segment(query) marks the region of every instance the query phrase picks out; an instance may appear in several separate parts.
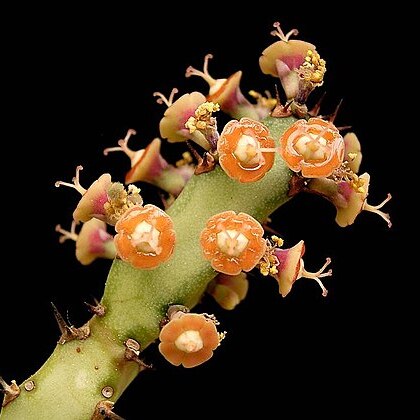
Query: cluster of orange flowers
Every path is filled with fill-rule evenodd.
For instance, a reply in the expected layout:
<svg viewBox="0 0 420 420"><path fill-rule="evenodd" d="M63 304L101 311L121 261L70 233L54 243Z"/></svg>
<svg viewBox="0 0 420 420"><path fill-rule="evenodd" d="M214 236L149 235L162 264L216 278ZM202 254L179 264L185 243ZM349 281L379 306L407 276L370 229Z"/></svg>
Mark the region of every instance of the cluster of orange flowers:
<svg viewBox="0 0 420 420"><path fill-rule="evenodd" d="M276 23L274 34L281 39L263 51L259 64L263 72L279 78L288 101L285 106L268 94L264 96L253 91L251 95L258 103L252 104L241 92L239 87L242 71L224 79L213 79L208 71L209 54L205 58L203 72L189 66L186 76L198 75L208 82L210 89L208 97L198 92L184 95L174 102L175 88L168 99L156 91L157 101L168 106L160 123L161 136L171 142L187 141L199 164L205 165L204 171L211 171L217 163L229 178L242 183L252 183L260 181L274 165L277 159L281 159L300 181L301 189L323 195L337 207L336 221L341 226L351 225L362 209L376 213L390 224L389 216L380 210L390 197L378 206L368 205L367 198L370 178L368 174L357 175L361 159L360 143L353 133L342 136L333 119L323 119L315 112L308 112L305 103L310 91L322 84L326 66L313 45L303 41L289 39L296 31L284 34ZM96 258L119 258L139 269L153 269L168 261L176 249L176 229L170 216L163 210L151 204L144 205L139 189L131 183L142 181L156 185L168 194L167 207L177 197L196 169L189 154L176 165L169 164L160 154L161 139L156 138L144 149L133 151L128 146L128 141L135 131L129 130L126 137L118 142L118 146L105 149L103 153L122 150L130 159L132 165L125 178L127 186L111 180L110 174L104 174L86 190L79 184L79 166L72 183L57 181L56 186L65 185L76 189L82 196L73 216L75 222L69 232L57 226L62 241L69 239L76 241L76 256L82 264L89 264ZM324 272L331 259L316 273L306 271L302 257L305 251L303 240L290 249L283 249L280 238L264 239L264 227L249 214L226 211L212 215L206 222L197 241L201 245L202 254L217 274L207 290L224 309L232 309L246 296L248 285L245 273L257 267L262 274L274 277L278 282L280 294L284 297L289 293L295 281L303 277L315 280L321 286L323 297L328 293L320 279L331 275L331 271ZM190 314L186 308L169 311L160 335L160 351L172 364L193 367L209 359L225 334L217 333L215 318L206 314ZM289 128L278 138L274 138L262 120L270 114L274 117L295 117ZM233 117L219 134L214 113L220 109ZM106 223L115 227L115 237L106 232ZM194 142L205 151L201 155L189 142ZM75 230L76 222L85 223L78 235Z"/></svg>

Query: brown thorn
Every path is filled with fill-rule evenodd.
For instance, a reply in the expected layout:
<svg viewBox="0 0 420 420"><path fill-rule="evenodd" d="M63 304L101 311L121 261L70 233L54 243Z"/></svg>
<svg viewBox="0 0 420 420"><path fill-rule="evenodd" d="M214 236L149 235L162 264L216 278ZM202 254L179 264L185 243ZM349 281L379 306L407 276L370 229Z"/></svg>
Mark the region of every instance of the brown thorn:
<svg viewBox="0 0 420 420"><path fill-rule="evenodd" d="M187 140L186 143L191 152L195 158L198 162L200 165L200 161L201 163L203 159L202 158L195 148L193 146L190 141Z"/></svg>
<svg viewBox="0 0 420 420"><path fill-rule="evenodd" d="M216 164L216 160L214 155L210 152L206 151L202 158L197 151L193 146L190 141L187 140L186 143L191 152L197 161L197 164L194 173L195 175L199 175L203 173L209 172L215 169Z"/></svg>
<svg viewBox="0 0 420 420"><path fill-rule="evenodd" d="M203 157L199 163L197 165L194 172L195 175L199 175L205 173L210 172L215 169L216 163L215 157L210 153L209 152L205 152Z"/></svg>
<svg viewBox="0 0 420 420"><path fill-rule="evenodd" d="M20 389L15 380L12 380L10 386L1 376L0 379L0 384L3 389L1 390L5 395L3 400L2 407L4 407L19 396L20 392Z"/></svg>
<svg viewBox="0 0 420 420"><path fill-rule="evenodd" d="M53 309L54 316L57 322L59 329L61 333L60 342L62 337L68 334L70 330L70 328L57 308L54 304L55 303L51 302Z"/></svg>
<svg viewBox="0 0 420 420"><path fill-rule="evenodd" d="M280 104L281 106L281 100L279 92L278 86L279 85L275 84L275 94L277 102L277 104Z"/></svg>
<svg viewBox="0 0 420 420"><path fill-rule="evenodd" d="M94 299L95 305L89 304L88 302L84 302L85 304L88 308L90 312L98 316L98 317L102 317L105 315L106 311L106 307L101 304L95 297Z"/></svg>
<svg viewBox="0 0 420 420"><path fill-rule="evenodd" d="M289 109L294 101L294 99L292 99L288 102L286 102L285 107L286 112L288 109L289 111Z"/></svg>
<svg viewBox="0 0 420 420"><path fill-rule="evenodd" d="M304 104L300 103L295 100L291 100L287 105L289 107L290 105L291 114L300 119L307 119L310 117L308 113L307 106Z"/></svg>
<svg viewBox="0 0 420 420"><path fill-rule="evenodd" d="M328 121L332 123L334 123L335 120L337 116L339 110L343 102L343 99L341 99L338 104L335 110L332 114L328 116Z"/></svg>
<svg viewBox="0 0 420 420"><path fill-rule="evenodd" d="M91 418L91 420L124 420L124 419L116 414L112 411L114 404L112 401L103 400L105 401L99 401L95 408L94 412Z"/></svg>
<svg viewBox="0 0 420 420"><path fill-rule="evenodd" d="M271 112L270 116L274 118L284 118L289 116L293 113L289 110L290 104L294 101L292 100L285 104L285 106L282 105L281 102L277 85L275 85L277 103L275 107Z"/></svg>
<svg viewBox="0 0 420 420"><path fill-rule="evenodd" d="M321 108L322 103L325 98L326 94L326 92L324 92L314 106L308 113L311 117L315 117L318 116Z"/></svg>
<svg viewBox="0 0 420 420"><path fill-rule="evenodd" d="M145 363L139 358L140 350L140 345L136 340L129 338L124 343L125 347L126 347L124 355L125 359L137 363L141 371L148 369L152 369L152 366Z"/></svg>
<svg viewBox="0 0 420 420"><path fill-rule="evenodd" d="M54 304L51 302L53 309L54 315L59 327L61 335L57 343L62 345L69 341L76 339L83 340L89 337L90 333L90 328L88 323L84 324L81 328L76 328L73 326L69 326L64 319Z"/></svg>

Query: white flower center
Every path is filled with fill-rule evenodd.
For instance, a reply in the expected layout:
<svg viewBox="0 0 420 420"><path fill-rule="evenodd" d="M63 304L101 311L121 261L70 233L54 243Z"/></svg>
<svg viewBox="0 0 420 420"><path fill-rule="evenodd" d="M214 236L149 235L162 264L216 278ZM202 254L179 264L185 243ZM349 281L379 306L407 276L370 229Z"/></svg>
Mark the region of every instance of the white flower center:
<svg viewBox="0 0 420 420"><path fill-rule="evenodd" d="M318 161L323 161L328 157L329 151L328 143L326 139L321 136L312 133L308 133L298 139L294 146L294 147L297 152L302 155L305 161L313 160Z"/></svg>
<svg viewBox="0 0 420 420"><path fill-rule="evenodd" d="M191 353L196 352L202 349L204 345L203 341L198 331L194 330L188 330L180 334L176 340L175 345L178 349L187 353Z"/></svg>
<svg viewBox="0 0 420 420"><path fill-rule="evenodd" d="M221 251L229 256L234 257L238 257L246 248L249 242L246 236L240 232L236 230L225 230L217 233L217 245L220 250Z"/></svg>
<svg viewBox="0 0 420 420"><path fill-rule="evenodd" d="M158 255L161 251L161 247L159 245L160 231L146 221L142 221L137 225L135 229L131 235L131 242L136 249L141 253Z"/></svg>
<svg viewBox="0 0 420 420"><path fill-rule="evenodd" d="M238 142L234 152L235 157L240 161L243 166L250 167L255 167L261 165L264 159L260 150L260 144L256 139L251 136L246 135L242 135Z"/></svg>

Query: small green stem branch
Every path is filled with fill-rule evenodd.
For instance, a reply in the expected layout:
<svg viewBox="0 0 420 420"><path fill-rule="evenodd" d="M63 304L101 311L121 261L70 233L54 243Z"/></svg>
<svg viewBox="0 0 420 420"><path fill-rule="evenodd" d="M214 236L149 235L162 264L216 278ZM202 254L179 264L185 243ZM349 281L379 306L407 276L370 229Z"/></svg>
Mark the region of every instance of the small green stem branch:
<svg viewBox="0 0 420 420"><path fill-rule="evenodd" d="M288 192L291 173L278 155L275 165L262 180L249 184L241 184L228 178L219 167L212 172L192 177L181 194L168 211L173 220L177 237L174 255L168 262L152 270L138 270L119 260L115 260L110 271L101 303L107 310L103 317L94 316L89 322L90 334L86 339L76 339L57 345L52 355L38 371L20 385L20 395L4 407L0 416L2 420L15 419L53 419L86 420L92 418L98 402L105 401L115 402L143 367L138 359L128 357L124 343L131 338L140 343L143 350L159 336L160 324L170 304L182 304L190 308L197 304L207 285L214 277L216 273L202 256L199 244L199 235L209 217L226 210L248 213L260 221L265 221L271 213L288 200ZM264 121L269 128L273 137L277 139L294 120L293 118L269 118Z"/></svg>

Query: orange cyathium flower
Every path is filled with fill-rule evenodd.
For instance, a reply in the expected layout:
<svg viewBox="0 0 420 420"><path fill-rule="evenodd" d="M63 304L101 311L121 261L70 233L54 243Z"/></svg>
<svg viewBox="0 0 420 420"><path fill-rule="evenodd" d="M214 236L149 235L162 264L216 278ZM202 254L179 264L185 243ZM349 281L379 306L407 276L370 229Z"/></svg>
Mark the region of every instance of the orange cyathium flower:
<svg viewBox="0 0 420 420"><path fill-rule="evenodd" d="M280 140L280 153L283 158L290 169L295 172L301 171L303 177L310 178L328 177L342 164L344 156L345 146L344 141L338 130L332 123L319 118L311 118L307 121L302 119L295 122L282 136Z"/></svg>
<svg viewBox="0 0 420 420"><path fill-rule="evenodd" d="M268 128L259 122L248 118L243 118L239 121L233 120L227 123L224 128L218 141L217 148L219 155L219 163L228 176L243 183L253 182L262 178L273 165L275 157L274 150L275 144L273 139L270 135Z"/></svg>
<svg viewBox="0 0 420 420"><path fill-rule="evenodd" d="M260 223L248 214L244 213L237 214L233 211L226 211L215 215L208 220L205 229L201 232L200 241L203 252L205 258L211 261L212 267L217 271L230 275L236 275L243 271L250 271L256 266L264 254L266 247L266 242L263 238L264 231Z"/></svg>
<svg viewBox="0 0 420 420"><path fill-rule="evenodd" d="M167 361L176 366L182 365L187 368L195 367L205 362L211 358L214 350L218 347L221 337L217 331L214 319L203 314L196 314L177 312L173 318L162 329L159 338L161 342L159 345L159 351L164 356Z"/></svg>
<svg viewBox="0 0 420 420"><path fill-rule="evenodd" d="M137 206L130 208L120 219L115 226L117 234L114 239L118 256L132 265L137 268L154 268L169 259L173 252L175 243L175 233L172 220L164 211L154 205L148 204L143 207Z"/></svg>

